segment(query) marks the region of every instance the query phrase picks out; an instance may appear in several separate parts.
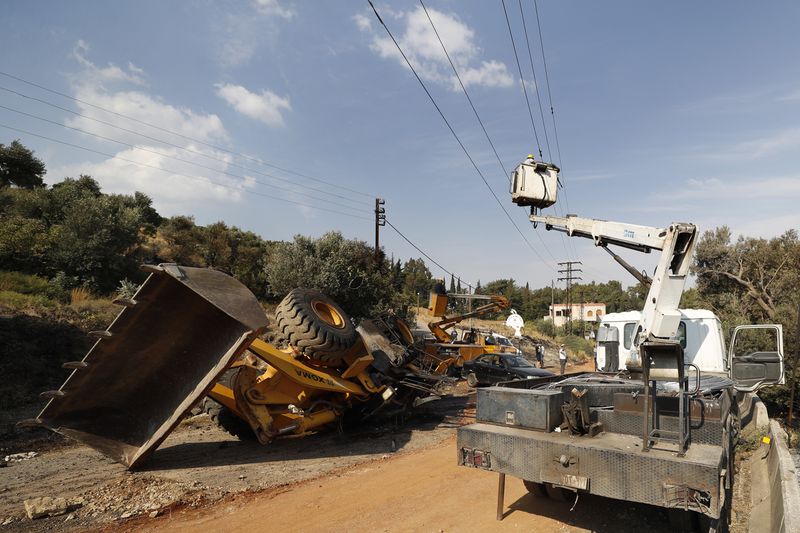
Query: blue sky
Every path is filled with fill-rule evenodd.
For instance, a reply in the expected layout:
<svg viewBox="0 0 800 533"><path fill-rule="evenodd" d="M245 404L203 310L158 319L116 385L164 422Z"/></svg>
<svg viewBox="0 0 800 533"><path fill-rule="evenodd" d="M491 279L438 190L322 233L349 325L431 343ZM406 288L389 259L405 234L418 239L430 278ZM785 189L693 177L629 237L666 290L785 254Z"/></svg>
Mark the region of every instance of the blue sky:
<svg viewBox="0 0 800 533"><path fill-rule="evenodd" d="M494 190L535 251L531 250L495 201L406 66L401 61L365 1L317 2L261 0L232 2L5 2L0 27L0 71L83 101L71 100L0 74L0 123L29 133L0 128L0 143L18 138L46 161L49 184L82 173L93 175L107 192L147 192L163 215L192 214L201 225L223 220L271 239L290 239L295 233L317 236L334 229L366 241L373 240L372 208L375 196L385 197L388 220L439 262L470 282L509 277L538 288L557 276L557 261L583 260L585 280L629 279L627 274L590 243L531 228L525 210L510 203L506 179L453 76L418 2L376 2L377 7ZM566 213L657 226L688 220L707 230L727 223L737 234L771 237L800 226L800 174L794 157L800 146L800 70L798 66L800 4L789 2L583 2L539 0L543 37L560 143L565 190L552 214ZM508 171L536 146L500 0L482 1L429 0L427 6ZM517 0L506 2L543 150L547 156ZM532 0L523 3L543 105L549 107ZM387 226L380 239L387 253L405 259L419 254ZM639 267L653 268L656 259L623 253ZM550 116L545 116L554 161L558 162ZM330 183L334 186L263 165L261 161ZM90 152L31 135L36 134L94 150ZM99 110L92 104L141 121L136 122ZM100 139L63 126L84 130L125 144Z"/></svg>

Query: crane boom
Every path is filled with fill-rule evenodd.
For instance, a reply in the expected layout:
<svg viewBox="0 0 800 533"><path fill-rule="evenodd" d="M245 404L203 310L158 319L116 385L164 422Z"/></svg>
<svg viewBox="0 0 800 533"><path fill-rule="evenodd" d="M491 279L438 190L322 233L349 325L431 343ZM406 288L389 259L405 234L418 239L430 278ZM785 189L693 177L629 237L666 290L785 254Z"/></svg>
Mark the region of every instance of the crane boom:
<svg viewBox="0 0 800 533"><path fill-rule="evenodd" d="M571 215L564 217L531 215L530 220L535 223L543 223L547 229L561 231L571 236L590 238L599 246L615 245L647 253L660 249L661 255L656 270L652 278L640 321L637 328L633 344L634 348L627 363L628 367L638 367L641 363L638 359L638 348L646 341L658 340L665 341L676 337L681 315L678 308L687 277L696 239L696 225L689 223L673 223L665 228L650 227L596 219L583 218Z"/></svg>

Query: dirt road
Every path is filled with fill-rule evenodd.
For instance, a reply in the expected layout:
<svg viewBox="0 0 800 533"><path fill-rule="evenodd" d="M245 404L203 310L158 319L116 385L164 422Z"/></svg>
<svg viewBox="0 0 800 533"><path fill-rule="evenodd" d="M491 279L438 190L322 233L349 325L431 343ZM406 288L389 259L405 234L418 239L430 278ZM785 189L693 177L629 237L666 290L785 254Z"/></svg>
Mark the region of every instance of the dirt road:
<svg viewBox="0 0 800 533"><path fill-rule="evenodd" d="M283 439L265 447L252 442L240 442L215 427L205 414L186 420L142 468L134 473L86 447L62 443L53 450L42 449L36 457L0 468L0 531L148 530L183 531L501 531L523 529L531 531L670 531L665 513L658 509L582 495L572 512L573 501L563 502L529 496L518 479L507 478L505 520L495 521L497 474L456 466L455 428L474 419L474 396L462 382L455 395L427 405L400 426L361 427L357 432L322 434L300 439ZM65 497L72 506L70 514L32 521L24 517L23 500L42 496Z"/></svg>
<svg viewBox="0 0 800 533"><path fill-rule="evenodd" d="M493 473L455 466L455 438L451 436L431 447L416 451L404 452L387 460L358 465L322 479L304 482L289 488L252 495L198 511L180 512L158 519L127 524L126 531L387 531L502 531L523 530L535 532L570 531L614 531L618 532L649 531L653 532L670 531L663 512L652 508L587 496L581 498L573 512L569 511L573 502L560 502L527 494L520 480L507 478L505 517L500 523L495 518L498 476Z"/></svg>

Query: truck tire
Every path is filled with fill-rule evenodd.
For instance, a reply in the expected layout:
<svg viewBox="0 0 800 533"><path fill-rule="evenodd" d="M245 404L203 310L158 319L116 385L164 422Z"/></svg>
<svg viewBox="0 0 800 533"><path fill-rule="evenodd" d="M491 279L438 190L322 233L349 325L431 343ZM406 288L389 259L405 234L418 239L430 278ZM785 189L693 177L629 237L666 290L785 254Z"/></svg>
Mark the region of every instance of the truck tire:
<svg viewBox="0 0 800 533"><path fill-rule="evenodd" d="M467 376L466 380L469 387L475 388L477 387L479 383L477 377L474 373L470 372Z"/></svg>
<svg viewBox="0 0 800 533"><path fill-rule="evenodd" d="M523 480L523 483L528 492L538 497L547 497L547 492L544 484L527 480Z"/></svg>
<svg viewBox="0 0 800 533"><path fill-rule="evenodd" d="M310 358L325 364L336 365L341 363L344 352L355 344L358 338L357 333L350 319L338 305L319 291L307 289L293 289L276 308L276 317L278 329L291 345Z"/></svg>
<svg viewBox="0 0 800 533"><path fill-rule="evenodd" d="M213 422L220 428L243 441L256 441L256 435L245 421L236 416L231 410L224 406L209 398L203 399L203 411L206 412Z"/></svg>
<svg viewBox="0 0 800 533"><path fill-rule="evenodd" d="M256 440L256 436L249 424L237 416L228 408L209 397L205 397L202 404L202 409L211 419L216 425L228 433L244 441ZM239 369L233 368L226 371L217 382L231 389L235 377Z"/></svg>

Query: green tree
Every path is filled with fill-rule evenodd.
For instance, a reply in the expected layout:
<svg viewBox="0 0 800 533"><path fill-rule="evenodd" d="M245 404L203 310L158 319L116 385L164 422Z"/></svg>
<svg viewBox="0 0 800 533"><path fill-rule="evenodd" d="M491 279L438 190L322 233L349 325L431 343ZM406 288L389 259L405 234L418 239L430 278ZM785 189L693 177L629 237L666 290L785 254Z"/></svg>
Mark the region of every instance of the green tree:
<svg viewBox="0 0 800 533"><path fill-rule="evenodd" d="M433 279L430 271L425 263L421 258L407 260L402 268L404 281L403 286L403 292L408 302L415 302L418 294L421 300L427 298L429 292L433 286Z"/></svg>
<svg viewBox="0 0 800 533"><path fill-rule="evenodd" d="M44 187L43 175L47 172L44 163L34 156L33 152L21 144L17 139L7 146L0 143L0 188L12 186L29 189Z"/></svg>
<svg viewBox="0 0 800 533"><path fill-rule="evenodd" d="M267 276L272 292L281 297L293 289L299 287L314 288L320 290L336 301L352 316L358 318L375 315L380 311L396 303L396 294L389 278L380 272L388 268L388 263L374 269L374 249L364 241L345 239L340 232L330 232L317 239L297 235L291 243L281 242L274 245L267 267Z"/></svg>

